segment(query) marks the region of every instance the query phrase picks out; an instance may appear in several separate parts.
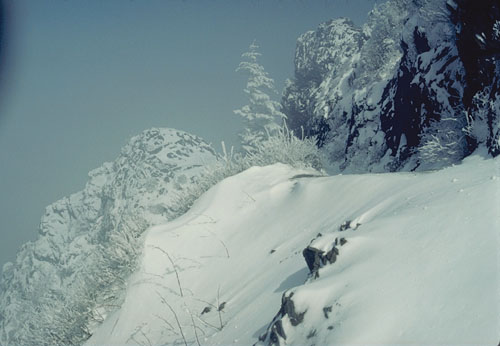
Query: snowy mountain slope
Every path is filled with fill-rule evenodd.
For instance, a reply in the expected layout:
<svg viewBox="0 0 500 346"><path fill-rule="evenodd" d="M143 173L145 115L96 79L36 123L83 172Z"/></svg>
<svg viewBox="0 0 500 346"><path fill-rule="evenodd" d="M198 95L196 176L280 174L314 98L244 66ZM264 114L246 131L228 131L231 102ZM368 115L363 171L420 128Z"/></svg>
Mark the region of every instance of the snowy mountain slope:
<svg viewBox="0 0 500 346"><path fill-rule="evenodd" d="M284 91L282 105L292 130L300 133L302 126L310 136L317 136L318 143L329 157L334 171L355 172L377 172L437 168L458 162L480 146L485 146L494 156L499 152L498 111L500 107L499 76L500 35L495 28L500 28L500 7L497 0L483 0L480 4L472 0L432 0L426 1L390 0L376 6L369 16L368 22L360 29L347 19L339 19L321 24L316 31L307 32L298 38L295 59L295 75Z"/></svg>
<svg viewBox="0 0 500 346"><path fill-rule="evenodd" d="M500 339L499 218L499 159L483 159L488 154L500 154L500 7L497 0L390 0L374 9L367 24L360 29L347 19L332 20L298 38L295 79L287 85L282 104L292 130L314 135L331 162L333 172L377 172L434 168L457 163L475 150L484 152L466 159L465 163L436 172L320 177L316 171L296 170L286 166L255 167L222 182L207 192L187 214L167 224L171 215L175 215L173 196L200 174L201 166L215 159L211 147L197 137L175 130L151 129L132 139L118 159L93 171L85 189L49 206L41 222L39 239L22 247L15 263L5 265L0 290L0 345L79 345L89 338L88 345L161 344L452 344L496 345Z"/></svg>
<svg viewBox="0 0 500 346"><path fill-rule="evenodd" d="M500 265L499 252L500 160L473 155L460 165L429 173L391 173L321 177L317 172L296 170L281 164L265 167L255 167L221 182L202 196L188 213L172 222L150 228L145 237L144 251L138 271L129 279L123 305L95 330L87 345L227 344L290 344L294 345L353 344L453 344L496 345L500 339ZM310 275L308 265L313 268L314 274Z"/></svg>
<svg viewBox="0 0 500 346"><path fill-rule="evenodd" d="M177 190L200 173L203 165L212 162L215 156L210 146L199 138L181 131L153 128L133 137L116 160L89 173L89 181L84 189L47 207L40 224L38 240L25 244L18 253L16 262L4 265L0 294L0 345L15 345L74 344L87 338L89 326L99 322L110 308L117 304L117 298L123 286L122 280L127 277L134 268L135 256L142 250L138 242L143 231L153 224L166 222L172 212L171 207Z"/></svg>

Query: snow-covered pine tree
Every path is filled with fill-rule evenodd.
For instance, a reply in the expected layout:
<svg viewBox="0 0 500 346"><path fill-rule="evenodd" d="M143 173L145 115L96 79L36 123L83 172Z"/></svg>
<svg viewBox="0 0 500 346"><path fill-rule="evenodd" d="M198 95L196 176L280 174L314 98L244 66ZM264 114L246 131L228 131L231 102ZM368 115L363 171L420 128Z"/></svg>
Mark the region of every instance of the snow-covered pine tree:
<svg viewBox="0 0 500 346"><path fill-rule="evenodd" d="M257 60L261 55L258 51L259 46L254 40L246 53L242 54L243 61L239 65L236 71L248 75L248 80L244 91L247 95L250 103L233 112L242 117L244 122L244 129L240 136L243 149L248 152L252 152L256 148L256 144L278 133L282 126L282 121L287 118L280 110L280 103L272 99L271 94L277 94L274 85L274 81L268 74Z"/></svg>

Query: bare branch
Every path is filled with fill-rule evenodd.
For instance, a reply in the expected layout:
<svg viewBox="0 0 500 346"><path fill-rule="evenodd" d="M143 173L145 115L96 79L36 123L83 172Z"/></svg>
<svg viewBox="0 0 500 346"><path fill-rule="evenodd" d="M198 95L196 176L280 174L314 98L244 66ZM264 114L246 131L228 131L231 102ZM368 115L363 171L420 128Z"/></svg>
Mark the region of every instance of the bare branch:
<svg viewBox="0 0 500 346"><path fill-rule="evenodd" d="M196 324L195 324L193 316L190 311L189 313L192 323L195 335L195 336L198 346L201 346L198 335L197 330Z"/></svg>
<svg viewBox="0 0 500 346"><path fill-rule="evenodd" d="M164 298L159 292L156 292L160 298L163 304L164 303L168 307L173 314L175 318L177 324L181 335L185 344L185 346L188 346L186 339L183 332L182 327L180 323L177 315L175 311L172 307Z"/></svg>
<svg viewBox="0 0 500 346"><path fill-rule="evenodd" d="M181 297L184 297L181 284L178 271L174 262L170 256L166 251L161 248L157 246L151 246L151 245L149 246L160 251L165 254L171 263L173 268L176 275L177 280Z"/></svg>
<svg viewBox="0 0 500 346"><path fill-rule="evenodd" d="M229 252L227 247L224 241L223 241L212 231L207 228L206 231L208 232L216 238L221 244L224 248L226 253L227 258L230 258Z"/></svg>
<svg viewBox="0 0 500 346"><path fill-rule="evenodd" d="M141 327L140 332L146 340L149 346L152 346L152 344L149 338L144 332L142 329Z"/></svg>
<svg viewBox="0 0 500 346"><path fill-rule="evenodd" d="M214 329L220 331L220 328L202 319L201 317L197 316L196 317L197 319L205 325Z"/></svg>
<svg viewBox="0 0 500 346"><path fill-rule="evenodd" d="M201 299L195 298L193 296L193 299L203 303L205 303L211 306L216 309L218 308L217 306L207 301Z"/></svg>
<svg viewBox="0 0 500 346"><path fill-rule="evenodd" d="M256 200L248 193L244 190L242 190L243 193L247 195L247 197L248 197L254 202L256 202Z"/></svg>
<svg viewBox="0 0 500 346"><path fill-rule="evenodd" d="M171 323L167 320L161 316L156 314L154 316L161 320L169 327L168 330L169 330L178 335L180 334L176 332L175 329Z"/></svg>
<svg viewBox="0 0 500 346"><path fill-rule="evenodd" d="M217 309L219 318L220 326L220 330L222 330L224 326L223 325L221 314L222 308L221 309L220 298L220 285L218 286L217 295Z"/></svg>

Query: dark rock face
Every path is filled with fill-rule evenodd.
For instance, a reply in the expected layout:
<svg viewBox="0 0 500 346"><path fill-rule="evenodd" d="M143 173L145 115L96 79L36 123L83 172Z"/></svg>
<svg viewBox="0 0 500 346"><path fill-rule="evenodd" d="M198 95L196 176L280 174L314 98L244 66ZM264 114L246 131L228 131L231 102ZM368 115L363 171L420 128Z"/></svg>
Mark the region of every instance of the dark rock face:
<svg viewBox="0 0 500 346"><path fill-rule="evenodd" d="M425 137L439 136L444 146L449 142L456 142L454 148L455 154L443 152L441 159L447 160L451 163L458 161L467 154L465 137L461 135L462 129L466 124L464 109L462 102L464 79L464 71L455 46L449 43L443 43L433 48L429 46L424 29L415 26L413 33L406 42L403 38L401 42L403 54L397 75L390 81L383 94L381 103L382 107L380 115L381 127L385 134L385 140L391 156L397 158L389 168L397 171L425 142ZM450 138L441 136L441 131L450 131L457 134L458 138L454 135Z"/></svg>
<svg viewBox="0 0 500 346"><path fill-rule="evenodd" d="M285 293L282 297L282 301L281 308L279 312L280 317L288 316L292 325L292 326L296 326L302 322L304 318L305 312L305 311L300 313L296 311L295 305L292 299L293 295L293 292L288 294Z"/></svg>
<svg viewBox="0 0 500 346"><path fill-rule="evenodd" d="M339 254L338 246L342 246L348 242L343 238L335 238L335 241L330 244L324 249L318 249L315 245L314 239L309 246L303 250L303 255L307 265L310 271L310 276L314 278L319 278L319 269L326 265L335 263L336 259Z"/></svg>
<svg viewBox="0 0 500 346"><path fill-rule="evenodd" d="M467 105L471 104L473 95L485 87L490 86L495 78L496 65L500 52L500 5L498 1L494 0L470 1L472 0L454 0L456 6L448 5L453 23L457 25L457 45L460 56L466 71L466 81L467 83L463 102Z"/></svg>
<svg viewBox="0 0 500 346"><path fill-rule="evenodd" d="M330 251L326 252L316 249L312 247L308 247L303 250L303 255L310 271L310 275L316 278L320 276L318 272L320 268L326 264L330 264L335 262L337 257L339 253L338 249L334 246L333 246Z"/></svg>
<svg viewBox="0 0 500 346"><path fill-rule="evenodd" d="M260 336L259 341L263 342L267 345L286 345L286 334L284 329L282 319L287 318L292 326L294 327L298 325L303 322L306 311L298 312L295 307L295 304L292 298L293 296L293 292L285 292L282 297L281 307L279 311L269 326L267 330L264 334Z"/></svg>
<svg viewBox="0 0 500 346"><path fill-rule="evenodd" d="M457 162L483 144L493 156L500 153L500 139L498 113L500 109L500 69L498 59L500 52L500 6L497 0L472 1L467 0L402 1L390 0L374 8L365 27L358 28L344 18L323 24L314 32L308 32L298 39L295 60L296 70L294 80L286 87L282 102L284 112L288 115L290 127L297 133L303 127L307 136L316 136L318 144L329 156L334 170L355 172L404 170L436 168Z"/></svg>
<svg viewBox="0 0 500 346"><path fill-rule="evenodd" d="M472 1L468 0L456 0L450 3L449 8L451 15L451 19L457 28L457 48L466 73L464 77L466 81L463 100L465 106L473 116L481 111L482 106L478 96L490 101L490 107L486 110L485 119L475 116L475 121L485 120L488 124L486 143L490 153L495 156L500 154L500 139L498 113L500 94L500 66L499 62L500 52L500 3L495 0ZM477 142L483 139L472 139L472 148L477 147Z"/></svg>
<svg viewBox="0 0 500 346"><path fill-rule="evenodd" d="M343 231L350 230L348 229L356 230L361 224L355 221L349 220L347 220L340 225L338 230L341 232ZM342 240L346 241L345 240L344 238L341 238L341 242ZM342 242L341 245L343 245Z"/></svg>
<svg viewBox="0 0 500 346"><path fill-rule="evenodd" d="M332 308L332 306L328 306L323 308L324 317L327 319L329 318L329 315L332 311L333 306Z"/></svg>
<svg viewBox="0 0 500 346"><path fill-rule="evenodd" d="M284 332L281 320L277 320L276 323L271 326L271 328L269 338L269 344L272 345L282 345L281 340L285 340L286 336Z"/></svg>

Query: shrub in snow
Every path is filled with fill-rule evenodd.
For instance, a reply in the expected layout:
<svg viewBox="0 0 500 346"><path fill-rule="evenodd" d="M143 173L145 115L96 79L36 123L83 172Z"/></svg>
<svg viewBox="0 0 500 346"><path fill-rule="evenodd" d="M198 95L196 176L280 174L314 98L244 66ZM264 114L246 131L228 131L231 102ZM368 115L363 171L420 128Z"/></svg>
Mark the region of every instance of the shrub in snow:
<svg viewBox="0 0 500 346"><path fill-rule="evenodd" d="M500 21L498 20L496 20L493 26L493 33L494 39L499 40L500 38Z"/></svg>
<svg viewBox="0 0 500 346"><path fill-rule="evenodd" d="M286 115L281 112L279 102L273 100L269 94L276 93L273 80L258 62L258 46L255 41L250 46L248 51L241 56L245 59L239 65L237 71L246 73L249 77L244 91L248 96L250 103L233 112L243 118L245 128L240 137L244 153L234 153L233 149L228 153L223 142L223 155L220 156L215 164L209 166L197 181L179 193L170 217L175 218L187 212L197 198L213 186L227 177L237 174L253 166L264 166L276 163L283 163L299 168L311 167L318 170L322 169L322 159L313 139L305 138L302 132L302 139L297 138L288 128L285 121Z"/></svg>
<svg viewBox="0 0 500 346"><path fill-rule="evenodd" d="M126 280L136 268L137 258L141 249L139 239L132 230L124 228L120 230L112 230L100 243L87 261L86 266L81 268L76 280L66 289L65 294L41 287L35 288L41 292L32 302L33 310L28 314L29 318L22 326L23 330L17 331L15 337L10 340L16 344L23 345L75 345L84 343L92 334L92 329L103 322L108 312L121 305Z"/></svg>
<svg viewBox="0 0 500 346"><path fill-rule="evenodd" d="M466 113L467 124L464 129L468 139L471 151L481 146L489 147L492 154L498 152L499 145L498 138L498 132L496 135L494 130L499 128L497 119L495 115L499 113L498 110L500 104L498 96L492 95L491 88L485 88L485 89L477 93L472 100L472 106L469 112Z"/></svg>
<svg viewBox="0 0 500 346"><path fill-rule="evenodd" d="M297 168L312 168L319 170L323 169L321 155L317 148L315 139L309 138L305 138L302 133L302 139L295 136L293 132L289 131L285 123L282 128L274 135L259 143L251 150L247 153L244 159L248 166L261 166L270 165L276 163L281 163L288 164Z"/></svg>
<svg viewBox="0 0 500 346"><path fill-rule="evenodd" d="M318 170L322 170L323 166L323 157L312 138L298 138L285 124L273 135L268 134L265 140L256 143L244 154L238 153L234 153L232 147L229 153L222 142L223 154L218 159L215 164L208 166L203 174L195 182L180 192L174 204L172 218L178 217L185 213L202 194L222 180L230 176L234 175L254 166L264 166L279 163L287 164L297 168L312 168Z"/></svg>
<svg viewBox="0 0 500 346"><path fill-rule="evenodd" d="M473 99L473 107L476 109L466 114L467 124L464 131L470 139L474 141L475 146L477 146L484 142L488 137L489 131L487 122L488 116L493 109L493 101L488 94L488 90L484 90L475 95Z"/></svg>
<svg viewBox="0 0 500 346"><path fill-rule="evenodd" d="M433 120L429 127L421 136L421 144L417 152L418 157L420 164L420 168L425 169L439 168L459 162L465 156L467 149L466 137L464 132L465 122L465 118L443 118L438 122Z"/></svg>
<svg viewBox="0 0 500 346"><path fill-rule="evenodd" d="M490 123L494 119L496 100L491 94L491 88L485 88L474 96L471 108L454 118L443 118L438 122L432 122L428 128L421 137L421 145L418 151L418 156L423 168L438 168L458 162L468 154L480 146L494 148L494 141Z"/></svg>

